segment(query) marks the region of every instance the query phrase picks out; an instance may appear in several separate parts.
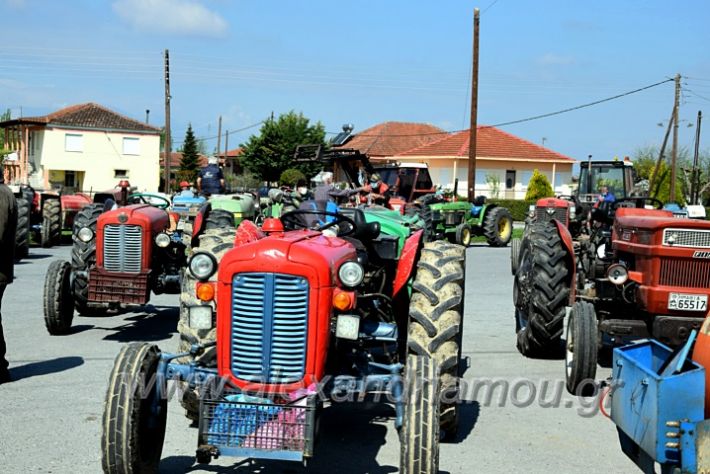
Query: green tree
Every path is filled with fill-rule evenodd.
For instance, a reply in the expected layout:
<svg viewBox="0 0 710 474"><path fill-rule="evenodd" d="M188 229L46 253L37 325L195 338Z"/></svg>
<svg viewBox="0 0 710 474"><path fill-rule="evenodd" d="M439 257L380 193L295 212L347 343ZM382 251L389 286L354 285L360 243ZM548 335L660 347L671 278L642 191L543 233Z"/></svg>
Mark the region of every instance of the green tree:
<svg viewBox="0 0 710 474"><path fill-rule="evenodd" d="M534 169L532 176L528 184L525 199L529 201L534 201L542 198L555 196L551 185L547 177L536 169Z"/></svg>
<svg viewBox="0 0 710 474"><path fill-rule="evenodd" d="M500 191L500 177L496 174L490 173L486 173L485 180L489 187L491 194L491 199L498 199Z"/></svg>
<svg viewBox="0 0 710 474"><path fill-rule="evenodd" d="M11 150L3 148L6 141L6 129L0 129L0 164L2 163L6 155L11 154ZM11 119L11 110L7 109L4 113L0 114L0 121L7 121Z"/></svg>
<svg viewBox="0 0 710 474"><path fill-rule="evenodd" d="M661 160L653 185L653 189L648 189L653 174L657 163L659 152L659 148L654 146L638 148L633 155L633 160L637 181L645 181L645 188L649 196L654 197L665 203L669 201L670 197L671 181L671 168L668 162L669 158ZM693 167L689 160L687 149L681 148L678 153L677 162L676 185L676 202L682 205L685 204L689 191L689 183L684 178L684 174L683 169L687 169Z"/></svg>
<svg viewBox="0 0 710 474"><path fill-rule="evenodd" d="M241 161L246 168L264 180L272 182L278 180L282 172L289 168L297 168L310 178L319 169L321 165L311 163L297 164L292 163L293 154L297 145L304 144L320 144L325 145L325 130L323 125L319 122L314 125L310 124L308 119L301 114L291 111L279 116L277 120L271 119L262 124L259 135L252 135L246 143L240 145L243 149Z"/></svg>
<svg viewBox="0 0 710 474"><path fill-rule="evenodd" d="M182 154L179 170L181 179L183 179L193 183L197 176L200 167L199 160L199 156L197 142L190 123L189 123L181 150Z"/></svg>
<svg viewBox="0 0 710 474"><path fill-rule="evenodd" d="M279 178L279 183L282 185L288 186L292 188L301 180L306 180L305 174L298 169L290 168L282 172Z"/></svg>

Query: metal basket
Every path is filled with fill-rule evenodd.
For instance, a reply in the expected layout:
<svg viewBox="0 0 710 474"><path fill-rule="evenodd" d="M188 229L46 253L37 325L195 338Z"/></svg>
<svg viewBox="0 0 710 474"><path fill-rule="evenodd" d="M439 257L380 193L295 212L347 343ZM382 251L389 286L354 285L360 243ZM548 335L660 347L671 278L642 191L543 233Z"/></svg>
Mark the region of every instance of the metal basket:
<svg viewBox="0 0 710 474"><path fill-rule="evenodd" d="M292 401L275 401L233 393L214 399L202 399L200 406L198 449L211 452L215 455L222 455L249 458L302 461L304 457L312 457L315 429L317 399L314 394Z"/></svg>

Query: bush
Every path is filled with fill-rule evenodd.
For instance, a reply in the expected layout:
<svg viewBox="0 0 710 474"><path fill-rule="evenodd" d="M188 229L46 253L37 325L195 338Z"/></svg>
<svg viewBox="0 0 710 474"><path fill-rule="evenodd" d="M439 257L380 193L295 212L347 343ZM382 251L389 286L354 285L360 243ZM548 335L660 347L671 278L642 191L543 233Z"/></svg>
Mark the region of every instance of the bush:
<svg viewBox="0 0 710 474"><path fill-rule="evenodd" d="M529 211L529 206L535 204L536 200L496 200L492 199L487 202L494 204L507 208L509 210L514 221L524 221Z"/></svg>
<svg viewBox="0 0 710 474"><path fill-rule="evenodd" d="M291 168L286 170L282 172L279 179L279 183L282 185L288 186L292 188L301 180L305 181L306 179L305 175L300 170Z"/></svg>
<svg viewBox="0 0 710 474"><path fill-rule="evenodd" d="M224 173L226 186L230 192L256 190L261 184L260 180L252 173L248 171L244 171L243 173L238 175L227 171Z"/></svg>
<svg viewBox="0 0 710 474"><path fill-rule="evenodd" d="M534 169L533 174L528 184L525 200L532 201L536 201L537 199L554 196L554 192L550 183L546 176L538 171L537 169Z"/></svg>

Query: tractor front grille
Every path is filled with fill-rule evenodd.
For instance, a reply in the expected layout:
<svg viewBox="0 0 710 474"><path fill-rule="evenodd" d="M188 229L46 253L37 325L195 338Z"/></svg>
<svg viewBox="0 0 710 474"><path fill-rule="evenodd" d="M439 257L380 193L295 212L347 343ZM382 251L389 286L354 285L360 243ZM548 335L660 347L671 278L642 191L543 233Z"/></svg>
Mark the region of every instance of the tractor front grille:
<svg viewBox="0 0 710 474"><path fill-rule="evenodd" d="M552 208L544 207L536 207L536 220L539 222L547 222L555 219L561 222L563 225L568 226L568 208L556 207ZM555 211L552 213L548 213L548 209L552 209Z"/></svg>
<svg viewBox="0 0 710 474"><path fill-rule="evenodd" d="M443 213L445 225L450 226L455 226L465 221L467 211L449 211Z"/></svg>
<svg viewBox="0 0 710 474"><path fill-rule="evenodd" d="M231 368L233 375L240 379L262 383L291 383L303 379L305 369L309 290L308 279L299 276L271 273L241 273L234 276L232 289Z"/></svg>
<svg viewBox="0 0 710 474"><path fill-rule="evenodd" d="M134 273L140 273L141 269L142 253L142 228L137 225L106 225L104 228L103 251L103 256L104 268L111 272Z"/></svg>
<svg viewBox="0 0 710 474"><path fill-rule="evenodd" d="M661 269L660 273L659 284L665 286L674 286L686 288L699 288L706 289L710 287L710 260L699 260L677 259L665 257L661 259Z"/></svg>
<svg viewBox="0 0 710 474"><path fill-rule="evenodd" d="M710 248L710 231L704 230L699 230L679 229L669 228L663 230L663 245L678 247Z"/></svg>

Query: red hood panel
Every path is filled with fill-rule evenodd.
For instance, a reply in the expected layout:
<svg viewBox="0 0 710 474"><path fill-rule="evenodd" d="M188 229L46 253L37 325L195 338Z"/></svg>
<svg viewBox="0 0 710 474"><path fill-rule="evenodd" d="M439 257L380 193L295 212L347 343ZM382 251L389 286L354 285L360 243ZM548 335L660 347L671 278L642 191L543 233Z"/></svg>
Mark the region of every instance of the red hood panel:
<svg viewBox="0 0 710 474"><path fill-rule="evenodd" d="M617 226L624 228L633 228L651 231L672 227L677 228L710 230L710 221L692 219L674 218L672 212L661 210L654 210L630 208L618 208L616 212L615 218Z"/></svg>

